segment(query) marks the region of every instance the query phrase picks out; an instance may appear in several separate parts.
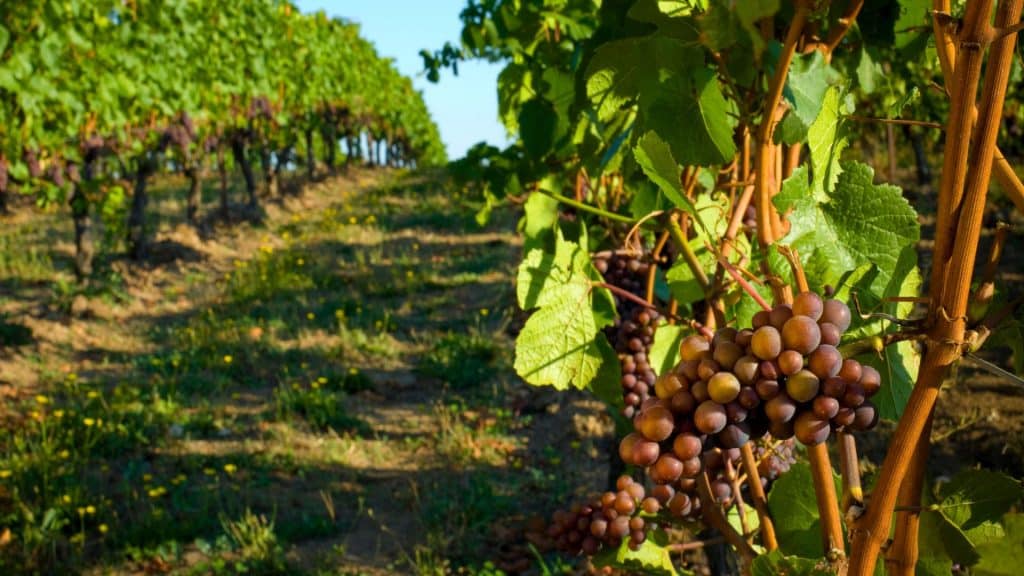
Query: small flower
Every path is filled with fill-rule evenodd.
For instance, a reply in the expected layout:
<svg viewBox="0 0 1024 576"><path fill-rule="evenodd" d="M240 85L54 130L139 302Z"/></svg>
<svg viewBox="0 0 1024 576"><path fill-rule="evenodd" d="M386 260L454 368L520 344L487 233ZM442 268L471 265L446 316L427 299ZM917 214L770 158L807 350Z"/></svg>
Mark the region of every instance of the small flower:
<svg viewBox="0 0 1024 576"><path fill-rule="evenodd" d="M156 499L161 497L166 494L167 490L163 486L159 486L148 490L147 495L152 499Z"/></svg>
<svg viewBox="0 0 1024 576"><path fill-rule="evenodd" d="M485 317L489 315L489 310L486 308L481 308L479 312L481 316L485 316Z"/></svg>
<svg viewBox="0 0 1024 576"><path fill-rule="evenodd" d="M66 494L64 495L63 495L61 501L65 504L70 504L72 501L71 495Z"/></svg>
<svg viewBox="0 0 1024 576"><path fill-rule="evenodd" d="M52 412L53 416L59 419L62 418L65 414L64 410L59 409Z"/></svg>
<svg viewBox="0 0 1024 576"><path fill-rule="evenodd" d="M95 399L99 397L100 393L94 390L90 390L87 394L88 399Z"/></svg>
<svg viewBox="0 0 1024 576"><path fill-rule="evenodd" d="M41 394L35 397L36 402L41 405L46 405L50 403L50 399L46 396Z"/></svg>
<svg viewBox="0 0 1024 576"><path fill-rule="evenodd" d="M223 358L224 363L227 364L231 364L233 361L233 357L230 355L225 355Z"/></svg>
<svg viewBox="0 0 1024 576"><path fill-rule="evenodd" d="M96 424L96 420L92 418L84 418L83 420L83 424L87 427L91 427L95 425Z"/></svg>
<svg viewBox="0 0 1024 576"><path fill-rule="evenodd" d="M322 385L324 385L328 383L328 378L323 376L319 376L321 377L318 377L317 382Z"/></svg>
<svg viewBox="0 0 1024 576"><path fill-rule="evenodd" d="M233 464L229 463L225 464L223 468L226 473L230 475L235 473L237 470L237 466Z"/></svg>
<svg viewBox="0 0 1024 576"><path fill-rule="evenodd" d="M303 266L305 262L303 258L298 258L296 262L297 265L299 266Z"/></svg>
<svg viewBox="0 0 1024 576"><path fill-rule="evenodd" d="M208 476L212 476L216 475L216 470L208 467L203 469L203 473Z"/></svg>
<svg viewBox="0 0 1024 576"><path fill-rule="evenodd" d="M315 317L314 313L312 312L308 312L306 316L308 320L313 320Z"/></svg>
<svg viewBox="0 0 1024 576"><path fill-rule="evenodd" d="M109 529L108 525L104 523L105 524L101 524L97 527L99 532L102 534L106 534L107 533Z"/></svg>
<svg viewBox="0 0 1024 576"><path fill-rule="evenodd" d="M69 450L65 449L66 450L62 450L59 454L60 459L67 459L71 456Z"/></svg>
<svg viewBox="0 0 1024 576"><path fill-rule="evenodd" d="M85 510L86 514L90 515L94 515L96 513L96 509L94 506L90 505L86 506Z"/></svg>
<svg viewBox="0 0 1024 576"><path fill-rule="evenodd" d="M9 478L13 475L12 471L8 470L4 469L6 470L0 470L0 479L4 479Z"/></svg>
<svg viewBox="0 0 1024 576"><path fill-rule="evenodd" d="M350 375L354 375L353 376L358 374L358 369L354 367L350 367L348 371Z"/></svg>

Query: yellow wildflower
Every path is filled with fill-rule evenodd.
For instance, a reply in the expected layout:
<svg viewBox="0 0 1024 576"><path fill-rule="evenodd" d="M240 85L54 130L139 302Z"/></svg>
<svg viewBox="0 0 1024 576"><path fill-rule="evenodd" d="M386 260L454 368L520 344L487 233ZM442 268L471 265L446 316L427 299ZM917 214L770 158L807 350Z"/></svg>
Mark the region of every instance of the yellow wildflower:
<svg viewBox="0 0 1024 576"><path fill-rule="evenodd" d="M237 470L237 466L233 464L229 463L224 465L224 471L228 474L234 474Z"/></svg>
<svg viewBox="0 0 1024 576"><path fill-rule="evenodd" d="M83 420L83 424L87 427L91 427L95 425L96 423L95 419L91 418L84 418Z"/></svg>
<svg viewBox="0 0 1024 576"><path fill-rule="evenodd" d="M100 524L98 527L98 531L102 534L106 534L108 532L109 528L106 524Z"/></svg>
<svg viewBox="0 0 1024 576"><path fill-rule="evenodd" d="M230 355L225 355L223 358L224 363L229 364L233 363L233 357Z"/></svg>
<svg viewBox="0 0 1024 576"><path fill-rule="evenodd" d="M40 394L35 397L36 402L41 405L45 405L49 403L50 401L48 397L44 395Z"/></svg>

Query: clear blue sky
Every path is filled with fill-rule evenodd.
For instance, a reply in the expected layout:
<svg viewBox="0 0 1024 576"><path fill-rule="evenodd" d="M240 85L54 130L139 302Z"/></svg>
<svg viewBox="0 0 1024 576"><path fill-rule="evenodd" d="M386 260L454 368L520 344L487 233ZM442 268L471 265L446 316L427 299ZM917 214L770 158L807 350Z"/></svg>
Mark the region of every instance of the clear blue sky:
<svg viewBox="0 0 1024 576"><path fill-rule="evenodd" d="M502 66L478 61L461 63L457 78L447 69L438 84L432 84L422 74L422 61L419 50L440 48L447 41L458 42L462 26L458 16L466 0L296 0L298 7L306 13L323 10L329 15L342 17L360 24L362 36L373 42L382 56L394 58L400 73L412 77L415 86L423 93L427 105L439 128L450 159L460 158L470 146L482 140L502 146L508 142L504 128L497 119L496 78Z"/></svg>

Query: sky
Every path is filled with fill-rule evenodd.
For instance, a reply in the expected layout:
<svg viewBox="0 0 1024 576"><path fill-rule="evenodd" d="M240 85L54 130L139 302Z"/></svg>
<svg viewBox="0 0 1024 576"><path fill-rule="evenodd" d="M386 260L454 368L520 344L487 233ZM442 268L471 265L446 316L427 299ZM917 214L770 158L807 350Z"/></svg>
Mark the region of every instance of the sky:
<svg viewBox="0 0 1024 576"><path fill-rule="evenodd" d="M423 49L435 50L443 46L446 41L458 42L462 26L458 16L466 0L297 0L298 7L306 13L324 10L329 16L339 16L361 24L361 35L375 44L381 56L394 58L398 70L404 75L411 77L415 86L423 93L426 104L439 128L450 159L461 158L469 147L482 140L498 145L504 145L509 141L497 114L496 78L503 65L477 61L460 63L458 77L445 69L438 84L431 84L422 73L424 63L418 52Z"/></svg>

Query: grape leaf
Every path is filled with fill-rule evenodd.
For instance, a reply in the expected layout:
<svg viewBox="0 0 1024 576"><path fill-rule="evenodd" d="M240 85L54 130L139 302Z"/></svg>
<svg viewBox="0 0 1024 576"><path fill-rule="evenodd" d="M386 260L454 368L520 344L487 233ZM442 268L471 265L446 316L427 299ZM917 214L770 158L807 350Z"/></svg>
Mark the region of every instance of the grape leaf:
<svg viewBox="0 0 1024 576"><path fill-rule="evenodd" d="M668 373L679 361L679 345L683 339L690 331L679 326L666 324L658 327L654 335L654 340L648 353L649 363L657 375Z"/></svg>
<svg viewBox="0 0 1024 576"><path fill-rule="evenodd" d="M551 103L541 98L534 98L524 103L519 113L518 119L521 140L526 151L533 159L539 159L545 156L553 148L560 118Z"/></svg>
<svg viewBox="0 0 1024 576"><path fill-rule="evenodd" d="M619 414L624 406L624 402L621 382L622 374L621 364L615 350L603 335L599 335L596 339L596 347L601 359L601 364L597 374L589 385L595 396L611 408L610 412L614 415Z"/></svg>
<svg viewBox="0 0 1024 576"><path fill-rule="evenodd" d="M821 200L825 198L825 194L833 189L842 170L840 160L842 152L848 145L841 121L841 92L839 88L831 87L824 94L820 104L820 109L813 123L809 125L807 138L812 170L811 190L815 197Z"/></svg>
<svg viewBox="0 0 1024 576"><path fill-rule="evenodd" d="M694 44L655 34L649 36L608 42L596 51L587 68L586 79L587 95L602 121L609 121L622 110L636 105L639 111L634 132L642 135L653 129L668 144L676 161L683 165L708 165L725 163L733 157L736 151L732 133L735 122L733 107L722 95L715 73L705 67L703 52Z"/></svg>
<svg viewBox="0 0 1024 576"><path fill-rule="evenodd" d="M534 192L529 197L524 206L524 216L521 225L521 230L524 236L524 249L529 253L533 248L538 247L551 236L554 224L558 221L558 201L545 194Z"/></svg>
<svg viewBox="0 0 1024 576"><path fill-rule="evenodd" d="M820 51L814 51L809 54L796 57L791 63L783 93L784 98L791 104L792 115L802 126L805 133L822 111L831 78L835 76L836 71L831 68Z"/></svg>
<svg viewBox="0 0 1024 576"><path fill-rule="evenodd" d="M969 469L960 472L949 482L942 485L939 494L941 500L938 505L946 517L965 530L969 530L983 523L997 521L1013 507L1024 495L1021 484L1018 480L1003 474L989 470Z"/></svg>
<svg viewBox="0 0 1024 576"><path fill-rule="evenodd" d="M1024 514L1016 513L1006 515L1002 520L1005 536L1001 539L979 545L977 551L981 558L977 565L973 567L972 574L979 576L1015 576L1021 573L1021 563L1020 558L1021 550L1024 550Z"/></svg>
<svg viewBox="0 0 1024 576"><path fill-rule="evenodd" d="M633 150L635 159L645 174L675 206L684 210L692 215L696 215L696 211L692 202L682 193L680 181L681 169L673 157L671 149L655 132L651 131L643 135L637 142Z"/></svg>
<svg viewBox="0 0 1024 576"><path fill-rule="evenodd" d="M566 240L558 231L554 254L538 249L531 250L520 266L517 279L517 299L524 310L538 308L527 321L516 342L515 370L529 383L535 385L551 385L561 390L572 386L584 388L590 385L603 365L606 353L597 337L601 328L613 323L615 315L614 301L608 290L591 286L593 281L600 277L590 261L588 253L577 244Z"/></svg>
<svg viewBox="0 0 1024 576"><path fill-rule="evenodd" d="M629 539L625 539L618 548L607 548L593 557L594 565L599 568L606 566L630 571L638 571L646 575L659 576L665 575L672 576L679 574L673 565L669 551L666 546L668 539L663 531L653 531L640 547L634 551L629 546ZM684 571L683 576L693 573Z"/></svg>
<svg viewBox="0 0 1024 576"><path fill-rule="evenodd" d="M768 496L769 509L775 524L780 548L784 554L816 559L823 554L822 536L813 482L809 465L803 461L794 465L774 483ZM842 489L839 476L834 475L837 493L841 493Z"/></svg>

